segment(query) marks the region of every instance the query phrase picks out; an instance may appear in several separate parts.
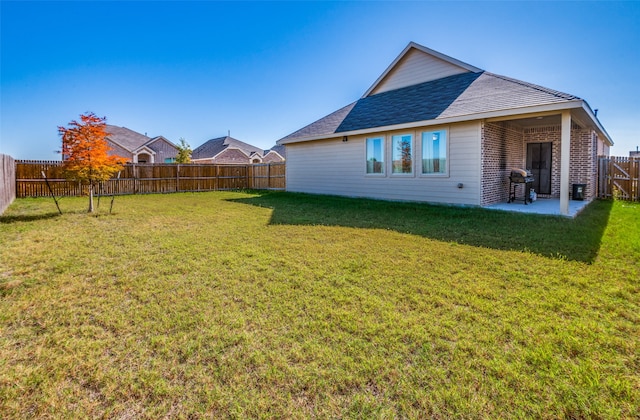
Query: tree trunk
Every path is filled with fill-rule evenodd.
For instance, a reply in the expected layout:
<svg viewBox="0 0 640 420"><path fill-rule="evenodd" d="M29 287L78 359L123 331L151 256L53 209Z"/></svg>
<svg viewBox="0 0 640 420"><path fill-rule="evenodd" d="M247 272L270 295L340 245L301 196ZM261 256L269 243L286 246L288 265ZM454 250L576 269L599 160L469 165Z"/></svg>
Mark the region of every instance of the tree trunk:
<svg viewBox="0 0 640 420"><path fill-rule="evenodd" d="M94 212L93 197L93 183L90 182L89 187L89 204L88 213L92 213Z"/></svg>

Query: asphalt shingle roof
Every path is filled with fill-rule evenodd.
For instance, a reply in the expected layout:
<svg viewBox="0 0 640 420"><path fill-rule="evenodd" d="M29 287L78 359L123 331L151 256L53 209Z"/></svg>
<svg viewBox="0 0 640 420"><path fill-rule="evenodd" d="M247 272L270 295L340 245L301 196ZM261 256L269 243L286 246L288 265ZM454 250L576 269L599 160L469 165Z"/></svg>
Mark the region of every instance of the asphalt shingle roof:
<svg viewBox="0 0 640 420"><path fill-rule="evenodd" d="M484 71L474 82L451 103L449 107L440 114L437 118L445 118L478 113L495 111L564 102L572 100L581 99L575 96L540 86Z"/></svg>
<svg viewBox="0 0 640 420"><path fill-rule="evenodd" d="M435 119L446 109L478 78L481 74L468 72L381 93L360 99L337 128L336 132L341 132L420 121Z"/></svg>
<svg viewBox="0 0 640 420"><path fill-rule="evenodd" d="M151 140L151 138L124 127L119 127L111 125L106 125L106 130L109 135L107 137L130 151L134 151Z"/></svg>
<svg viewBox="0 0 640 420"><path fill-rule="evenodd" d="M261 157L265 151L261 149L228 136L216 138L209 140L192 151L192 159L199 159L212 158L227 148L232 147L239 149L249 155L253 153L258 153Z"/></svg>
<svg viewBox="0 0 640 420"><path fill-rule="evenodd" d="M334 134L345 132L406 123L472 115L486 112L507 110L579 100L576 96L518 80L483 71L481 72L468 72L393 90L365 97L281 139L283 141Z"/></svg>
<svg viewBox="0 0 640 420"><path fill-rule="evenodd" d="M285 137L281 140L300 138L308 136L312 136L328 134L332 134L336 132L338 128L345 118L353 108L357 102L354 102L328 115L313 123L308 125Z"/></svg>

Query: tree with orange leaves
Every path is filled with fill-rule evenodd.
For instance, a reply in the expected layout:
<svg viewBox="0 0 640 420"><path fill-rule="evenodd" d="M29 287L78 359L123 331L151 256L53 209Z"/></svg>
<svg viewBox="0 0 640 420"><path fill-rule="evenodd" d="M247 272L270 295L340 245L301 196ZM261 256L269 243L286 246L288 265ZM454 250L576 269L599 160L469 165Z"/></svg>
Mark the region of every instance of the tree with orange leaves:
<svg viewBox="0 0 640 420"><path fill-rule="evenodd" d="M109 179L122 168L125 159L119 156L107 154L111 149L107 143L106 118L97 117L94 113L88 112L80 116L80 122L73 120L65 127L59 126L58 130L62 138L63 167L67 178L83 182L89 182L89 213L94 212L93 199L95 185Z"/></svg>

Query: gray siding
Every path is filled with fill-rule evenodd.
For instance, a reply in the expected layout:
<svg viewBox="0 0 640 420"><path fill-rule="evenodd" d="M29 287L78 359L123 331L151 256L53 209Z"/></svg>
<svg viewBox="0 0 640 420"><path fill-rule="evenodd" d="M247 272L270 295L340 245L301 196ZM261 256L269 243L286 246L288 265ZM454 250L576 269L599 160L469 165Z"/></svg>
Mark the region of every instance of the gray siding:
<svg viewBox="0 0 640 420"><path fill-rule="evenodd" d="M287 144L287 191L384 199L472 205L480 205L480 122L472 122L446 126L430 127L394 132L373 133L366 136L350 136L347 142L343 142L342 138ZM423 176L418 173L420 167L414 168L414 175L390 175L390 143L392 134L414 134L414 161L419 165L421 151L419 138L422 131L448 128L449 154L449 176ZM385 136L385 163L386 175L365 175L365 137ZM464 184L464 189L457 188L458 183Z"/></svg>

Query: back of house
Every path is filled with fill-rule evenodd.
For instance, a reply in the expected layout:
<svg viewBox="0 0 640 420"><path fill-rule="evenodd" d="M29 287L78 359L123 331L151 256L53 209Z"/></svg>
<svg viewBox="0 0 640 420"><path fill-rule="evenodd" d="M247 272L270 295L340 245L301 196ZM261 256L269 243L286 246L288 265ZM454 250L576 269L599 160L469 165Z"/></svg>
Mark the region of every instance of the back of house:
<svg viewBox="0 0 640 420"><path fill-rule="evenodd" d="M566 214L571 183L586 184L586 199L596 197L597 155L607 155L613 142L587 103L577 96L488 72L415 43L410 43L365 93L360 99L279 140L278 145L287 145L287 191L478 206L485 206L509 200L509 176L513 168L526 168L533 173L533 187L541 197L560 198L561 213Z"/></svg>

